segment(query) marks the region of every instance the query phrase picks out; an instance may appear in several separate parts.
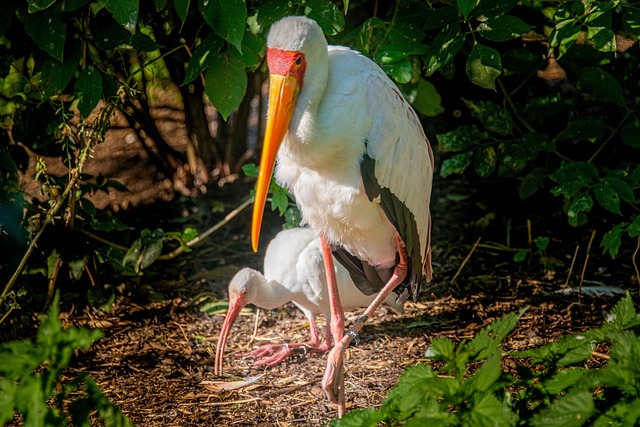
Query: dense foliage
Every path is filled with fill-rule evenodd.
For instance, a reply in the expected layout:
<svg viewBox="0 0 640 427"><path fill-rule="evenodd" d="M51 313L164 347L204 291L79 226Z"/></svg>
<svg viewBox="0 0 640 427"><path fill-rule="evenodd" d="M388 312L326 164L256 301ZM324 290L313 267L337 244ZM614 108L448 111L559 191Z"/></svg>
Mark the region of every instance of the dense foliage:
<svg viewBox="0 0 640 427"><path fill-rule="evenodd" d="M435 369L426 364L419 364L408 368L380 408L354 411L331 424L338 427L387 425L392 426L565 426L636 426L640 419L640 373L637 356L640 349L640 319L628 294L613 309L602 327L563 337L559 340L537 348L511 353L511 357L528 359L530 364L517 361L518 379L502 369L503 352L502 341L511 332L526 309L517 314L511 314L490 324L469 341L464 340L456 346L449 338L434 339L425 355L427 359L439 361L441 368ZM595 370L584 366L594 355L597 346L605 341L611 345L610 357L605 365Z"/></svg>
<svg viewBox="0 0 640 427"><path fill-rule="evenodd" d="M82 373L71 380L63 381L65 370L76 349L87 349L96 340L102 337L102 331L71 327L63 330L59 318L58 298L57 294L47 314L42 317L36 340L13 341L0 345L0 426L14 419L14 412L22 415L22 425L38 427L47 426L56 427L69 425L80 426L96 425L95 419L91 414L96 414L102 425L118 427L127 427L132 425L127 418L102 392L100 388L90 376Z"/></svg>

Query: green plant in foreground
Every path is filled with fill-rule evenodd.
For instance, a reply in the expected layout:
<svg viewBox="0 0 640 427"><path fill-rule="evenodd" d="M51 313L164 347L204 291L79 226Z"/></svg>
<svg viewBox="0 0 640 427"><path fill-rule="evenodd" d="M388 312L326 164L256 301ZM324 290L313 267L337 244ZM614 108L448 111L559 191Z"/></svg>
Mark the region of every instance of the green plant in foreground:
<svg viewBox="0 0 640 427"><path fill-rule="evenodd" d="M76 349L88 349L93 342L102 337L102 331L71 327L63 330L59 321L58 296L57 294L47 314L43 318L35 341L25 340L6 343L0 346L0 425L4 425L14 418L14 413L20 413L25 426L86 426L95 425L94 412L104 425L113 426L128 426L132 425L125 415L103 394L100 388L90 376L82 374L62 383L62 375Z"/></svg>
<svg viewBox="0 0 640 427"><path fill-rule="evenodd" d="M423 363L407 368L397 385L392 390L379 409L368 408L352 412L341 419L332 421L333 426L341 427L362 426L531 426L535 427L612 426L634 426L640 422L640 321L631 297L628 295L615 305L603 326L563 337L559 340L540 347L510 354L517 360L517 378L502 370L502 341L511 332L526 309L516 314L510 314L486 327L471 341L464 340L455 347L451 339L435 338L426 353L427 358L441 362L441 367L437 370ZM601 368L591 369L585 367L585 362L593 356L597 343L609 342L611 350L608 363Z"/></svg>

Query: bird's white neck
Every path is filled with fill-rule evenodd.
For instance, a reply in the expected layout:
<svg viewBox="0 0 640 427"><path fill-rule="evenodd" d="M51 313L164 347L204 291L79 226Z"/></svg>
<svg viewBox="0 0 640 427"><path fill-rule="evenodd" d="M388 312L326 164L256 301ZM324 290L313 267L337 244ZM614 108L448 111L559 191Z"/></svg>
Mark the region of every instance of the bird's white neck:
<svg viewBox="0 0 640 427"><path fill-rule="evenodd" d="M256 292L255 301L259 301L259 306L266 309L274 309L283 305L293 299L293 295L290 291L275 280L269 281L263 279L257 287L256 285Z"/></svg>

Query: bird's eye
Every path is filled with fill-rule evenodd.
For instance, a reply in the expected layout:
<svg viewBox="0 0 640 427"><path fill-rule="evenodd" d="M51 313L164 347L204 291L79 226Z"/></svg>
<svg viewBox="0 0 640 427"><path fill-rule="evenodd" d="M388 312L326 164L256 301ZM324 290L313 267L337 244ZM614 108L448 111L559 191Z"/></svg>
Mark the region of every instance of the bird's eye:
<svg viewBox="0 0 640 427"><path fill-rule="evenodd" d="M242 295L246 295L248 292L246 288L243 288L242 291Z"/></svg>
<svg viewBox="0 0 640 427"><path fill-rule="evenodd" d="M295 62L296 65L299 66L302 64L302 57L297 57L296 61Z"/></svg>

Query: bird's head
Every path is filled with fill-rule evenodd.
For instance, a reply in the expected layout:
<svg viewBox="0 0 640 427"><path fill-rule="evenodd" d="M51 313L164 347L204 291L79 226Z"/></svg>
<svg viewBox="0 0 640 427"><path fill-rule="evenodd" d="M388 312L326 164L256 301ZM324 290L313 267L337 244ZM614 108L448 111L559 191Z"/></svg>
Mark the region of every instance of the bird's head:
<svg viewBox="0 0 640 427"><path fill-rule="evenodd" d="M237 273L231 281L228 288L229 302L229 308L223 325L221 329L217 346L214 370L216 375L221 374L225 346L232 326L235 320L243 308L248 304L254 301L256 293L256 286L254 285L261 275L256 271L249 268L244 268Z"/></svg>
<svg viewBox="0 0 640 427"><path fill-rule="evenodd" d="M267 40L267 62L270 74L270 86L267 122L254 204L252 227L252 250L257 251L263 213L269 186L273 172L277 153L287 131L295 110L301 90L312 91L316 81L312 78L314 70L326 65L327 43L322 31L317 23L307 17L285 17L272 25ZM305 83L312 88L305 87Z"/></svg>

